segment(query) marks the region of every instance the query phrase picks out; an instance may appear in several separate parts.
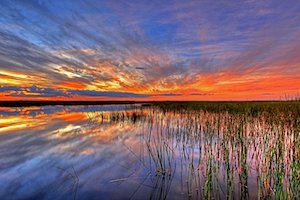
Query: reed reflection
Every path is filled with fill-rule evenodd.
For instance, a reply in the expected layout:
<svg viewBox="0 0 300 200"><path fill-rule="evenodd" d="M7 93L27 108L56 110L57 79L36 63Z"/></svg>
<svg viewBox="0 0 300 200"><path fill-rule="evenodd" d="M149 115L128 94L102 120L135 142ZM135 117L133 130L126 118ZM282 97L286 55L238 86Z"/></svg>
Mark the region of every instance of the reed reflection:
<svg viewBox="0 0 300 200"><path fill-rule="evenodd" d="M12 199L41 197L41 199L58 198L104 198L107 194L113 199L127 198L132 199L188 199L231 199L240 198L244 199L263 198L296 198L299 194L299 113L289 110L283 112L279 109L273 113L269 113L264 110L259 111L255 114L248 112L232 112L227 110L191 109L171 109L160 106L147 106L136 105L129 107L54 107L41 109L35 108L20 110L6 110L7 115L2 115L0 123L2 129L0 149L1 156L0 179L0 196L11 196Z"/></svg>

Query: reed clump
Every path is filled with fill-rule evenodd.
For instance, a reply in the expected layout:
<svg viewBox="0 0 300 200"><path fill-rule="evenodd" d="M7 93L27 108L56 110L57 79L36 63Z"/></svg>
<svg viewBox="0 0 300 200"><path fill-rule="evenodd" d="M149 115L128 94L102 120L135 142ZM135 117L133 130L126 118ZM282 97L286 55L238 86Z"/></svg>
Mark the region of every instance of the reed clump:
<svg viewBox="0 0 300 200"><path fill-rule="evenodd" d="M278 199L297 199L300 195L300 102L292 102L170 102L156 102L144 108L133 112L113 113L109 118L114 122L129 122L134 124L139 123L143 137L142 142L149 157L148 169L156 175L164 179L170 177L178 177L181 181L181 189L189 198L200 199L233 199L237 198L246 199L258 198L263 199L273 198Z"/></svg>

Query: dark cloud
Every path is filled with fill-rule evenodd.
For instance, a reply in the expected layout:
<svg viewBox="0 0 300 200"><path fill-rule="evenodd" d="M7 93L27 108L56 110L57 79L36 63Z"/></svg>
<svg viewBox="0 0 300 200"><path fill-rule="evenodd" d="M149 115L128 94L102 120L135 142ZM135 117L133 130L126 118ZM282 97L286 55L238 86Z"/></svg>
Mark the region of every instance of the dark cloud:
<svg viewBox="0 0 300 200"><path fill-rule="evenodd" d="M62 90L59 90L51 88L43 88L35 86L30 86L32 87L20 87L8 88L11 89L6 91L9 92L10 92L10 96L27 97L70 97L70 93Z"/></svg>
<svg viewBox="0 0 300 200"><path fill-rule="evenodd" d="M115 92L103 91L81 90L62 90L50 88L45 88L34 86L28 87L6 86L0 86L0 92L9 92L10 96L29 97L70 97L79 96L100 97L113 97L134 98L142 98L147 97L150 95L132 93L128 92Z"/></svg>
<svg viewBox="0 0 300 200"><path fill-rule="evenodd" d="M153 96L171 96L169 97L174 96L181 96L184 94L172 93L161 93L163 94L150 95Z"/></svg>
<svg viewBox="0 0 300 200"><path fill-rule="evenodd" d="M62 90L50 88L45 88L34 86L29 87L7 86L0 86L0 92L9 92L10 96L29 97L72 97L77 96L98 97L112 97L133 98L144 98L154 96L182 96L182 94L176 93L166 93L149 95L147 94L140 94L128 92L121 92L105 91L83 90Z"/></svg>
<svg viewBox="0 0 300 200"><path fill-rule="evenodd" d="M20 91L21 89L21 87L17 86L0 86L0 92L5 92L16 91Z"/></svg>
<svg viewBox="0 0 300 200"><path fill-rule="evenodd" d="M70 93L74 96L78 95L82 96L105 97L122 97L127 98L125 97L132 98L141 98L148 97L148 95L140 94L125 92L114 92L100 91L82 90L69 90Z"/></svg>
<svg viewBox="0 0 300 200"><path fill-rule="evenodd" d="M51 88L41 88L36 86L32 86L25 89L25 90L31 93L38 94L45 97L58 97L56 96L63 97L69 97L71 93L60 90L58 90Z"/></svg>
<svg viewBox="0 0 300 200"><path fill-rule="evenodd" d="M214 95L213 93L192 93L189 95L196 96L201 96Z"/></svg>

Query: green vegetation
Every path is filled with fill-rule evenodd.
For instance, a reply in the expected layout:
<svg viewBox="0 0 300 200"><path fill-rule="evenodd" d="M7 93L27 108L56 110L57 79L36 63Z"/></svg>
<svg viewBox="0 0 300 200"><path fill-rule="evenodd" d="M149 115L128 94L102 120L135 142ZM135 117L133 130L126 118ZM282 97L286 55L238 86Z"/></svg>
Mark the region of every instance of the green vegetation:
<svg viewBox="0 0 300 200"><path fill-rule="evenodd" d="M108 120L112 123L129 122L141 127L142 141L149 157L149 163L143 166L160 180L171 180L175 177L180 178L182 191L188 198L199 199L222 199L226 196L229 200L237 198L244 199L297 199L300 195L300 102L292 102L157 102L132 112L127 111L111 113ZM162 197L166 198L172 181L168 181L167 188L156 188L160 191L164 191Z"/></svg>
<svg viewBox="0 0 300 200"><path fill-rule="evenodd" d="M255 116L262 113L267 113L275 115L282 112L290 112L294 114L299 117L300 113L300 101L281 101L267 102L269 101L253 102L246 101L242 102L203 102L155 102L151 104L157 106L164 111L179 111L186 110L195 111L200 110L212 112L226 112L238 114L248 115Z"/></svg>

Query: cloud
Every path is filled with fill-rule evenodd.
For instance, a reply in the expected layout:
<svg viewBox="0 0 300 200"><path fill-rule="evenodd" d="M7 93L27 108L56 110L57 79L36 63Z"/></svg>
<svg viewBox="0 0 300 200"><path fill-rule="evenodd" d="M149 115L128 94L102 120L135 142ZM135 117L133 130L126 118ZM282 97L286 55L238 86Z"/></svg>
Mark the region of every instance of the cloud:
<svg viewBox="0 0 300 200"><path fill-rule="evenodd" d="M147 97L150 95L125 92L118 92L102 91L80 90L62 90L50 88L43 88L35 86L26 87L10 86L0 86L0 92L9 92L9 96L28 97L68 97L70 98L75 96L96 97L113 97L134 98L142 98Z"/></svg>
<svg viewBox="0 0 300 200"><path fill-rule="evenodd" d="M168 97L177 96L181 96L184 94L172 93L164 93L160 94L154 94L150 96L164 96Z"/></svg>
<svg viewBox="0 0 300 200"><path fill-rule="evenodd" d="M0 70L10 70L18 74L23 74L26 78L4 76L0 74L1 84L29 87L36 83L37 88L26 89L13 94L21 96L40 94L51 97L57 95L62 96L87 94L92 96L123 97L129 96L142 98L160 93L167 97L171 94L183 94L185 90L217 92L212 90L216 89L220 90L220 84L235 80L222 80L234 74L238 74L242 76L275 75L279 74L287 78L291 75L299 76L300 54L299 56L300 18L298 12L300 5L292 0L287 3L277 3L266 1L243 1L239 2L231 1L218 2L204 1L176 1L172 2L152 1L129 2L116 0L104 2L86 1L69 2L11 1L1 1L0 10ZM80 91L66 83L81 83ZM215 80L205 81L215 76ZM254 80L245 79L250 83ZM38 88L46 89L42 91Z"/></svg>
<svg viewBox="0 0 300 200"><path fill-rule="evenodd" d="M214 95L213 93L192 93L188 95L197 96L201 96Z"/></svg>
<svg viewBox="0 0 300 200"><path fill-rule="evenodd" d="M159 96L172 97L178 96L182 96L184 94L176 93L171 93L149 94L142 94L127 92L121 92L105 91L83 90L65 90L49 88L45 88L34 86L27 87L11 86L0 86L0 93L3 92L8 92L9 96L28 97L66 97L70 98L78 96L89 97L103 97L124 98L142 98Z"/></svg>
<svg viewBox="0 0 300 200"><path fill-rule="evenodd" d="M9 92L9 96L20 97L70 97L70 93L61 90L57 90L52 88L41 88L36 86L33 86L29 87L19 87L9 88L12 90L6 90L6 92Z"/></svg>
<svg viewBox="0 0 300 200"><path fill-rule="evenodd" d="M20 91L21 89L21 87L15 86L0 86L0 92L5 92L16 91Z"/></svg>
<svg viewBox="0 0 300 200"><path fill-rule="evenodd" d="M115 92L99 91L81 90L69 90L72 96L80 95L78 96L85 96L102 97L120 97L139 98L143 98L148 96L148 95L132 93L124 92Z"/></svg>

